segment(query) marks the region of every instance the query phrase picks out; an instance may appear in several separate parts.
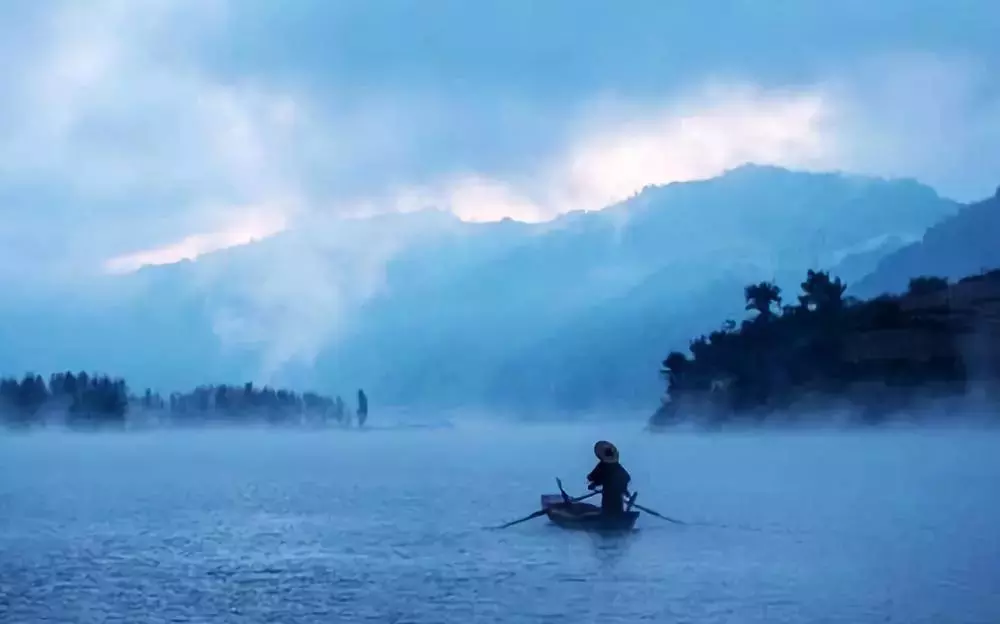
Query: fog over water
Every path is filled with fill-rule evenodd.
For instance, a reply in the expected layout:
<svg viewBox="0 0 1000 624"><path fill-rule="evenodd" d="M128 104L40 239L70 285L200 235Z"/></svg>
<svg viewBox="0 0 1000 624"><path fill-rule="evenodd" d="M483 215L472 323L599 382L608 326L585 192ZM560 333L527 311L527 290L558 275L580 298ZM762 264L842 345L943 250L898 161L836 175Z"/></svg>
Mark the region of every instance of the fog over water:
<svg viewBox="0 0 1000 624"><path fill-rule="evenodd" d="M644 433L637 426L461 424L450 429L349 431L204 430L105 434L44 433L0 436L0 622L58 622L563 622L776 622L994 624L1000 620L1000 433L982 430L762 433ZM691 523L680 527L644 514L634 534L612 538L562 531L540 518L499 532L483 529L530 513L560 475L572 492L584 492L584 477L593 465L592 443L602 437L616 442L643 505Z"/></svg>

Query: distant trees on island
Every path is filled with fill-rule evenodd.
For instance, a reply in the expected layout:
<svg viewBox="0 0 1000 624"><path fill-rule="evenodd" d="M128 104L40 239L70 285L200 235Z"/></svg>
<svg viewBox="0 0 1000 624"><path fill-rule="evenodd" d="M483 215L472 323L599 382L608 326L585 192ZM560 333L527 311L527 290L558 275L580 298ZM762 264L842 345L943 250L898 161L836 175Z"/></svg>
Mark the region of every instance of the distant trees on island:
<svg viewBox="0 0 1000 624"><path fill-rule="evenodd" d="M689 353L671 352L663 362L661 372L667 383L666 398L651 420L654 426L697 420L705 424L760 421L777 415L791 420L822 409L845 408L867 422L879 422L894 413L918 408L929 400L973 397L982 402L1000 402L1000 269L951 283L942 277L920 277L910 281L907 293L860 300L845 296L847 285L827 272L809 270L794 303L787 303L779 286L767 281L746 286L743 295L751 317L739 324L729 319L717 330L690 341Z"/></svg>
<svg viewBox="0 0 1000 624"><path fill-rule="evenodd" d="M160 394L148 389L139 395L132 395L125 379L95 374L66 372L51 375L47 381L40 375L28 373L21 378L0 378L0 422L12 427L25 427L59 424L87 428L92 427L123 426L129 421L152 423L193 424L208 422L288 424L349 424L350 418L343 400L308 392L300 394L291 390L256 387L250 382L240 386L216 385L200 386L187 393L172 393L165 400Z"/></svg>

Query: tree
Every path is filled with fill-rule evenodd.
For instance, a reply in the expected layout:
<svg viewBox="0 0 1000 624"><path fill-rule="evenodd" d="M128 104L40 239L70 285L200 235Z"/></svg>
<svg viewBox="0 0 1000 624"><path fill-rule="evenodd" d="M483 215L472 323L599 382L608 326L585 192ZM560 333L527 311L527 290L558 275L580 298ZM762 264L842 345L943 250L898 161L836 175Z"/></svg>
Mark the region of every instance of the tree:
<svg viewBox="0 0 1000 624"><path fill-rule="evenodd" d="M76 395L79 389L81 381L77 375L75 375L71 372L67 371L64 375L62 382L62 388L63 394L71 398Z"/></svg>
<svg viewBox="0 0 1000 624"><path fill-rule="evenodd" d="M690 363L690 361L684 353L676 351L672 351L663 362L661 373L669 379L672 385L678 381L687 369Z"/></svg>
<svg viewBox="0 0 1000 624"><path fill-rule="evenodd" d="M25 426L43 422L41 416L64 412L66 425L88 427L126 424L130 405L141 406L147 410L166 408L163 396L148 387L140 395L133 395L124 379L101 374L73 373L67 372L51 374L48 382L39 375L30 372L21 378L0 376L0 422L15 426ZM300 395L292 389L266 387L257 389L248 383L244 385L201 385L186 393L173 392L169 396L169 408L172 414L186 419L211 418L212 412L226 412L227 416L238 415L250 421L254 416L274 422L326 419L327 413L334 404L333 399L311 392Z"/></svg>
<svg viewBox="0 0 1000 624"><path fill-rule="evenodd" d="M927 295L943 291L949 287L949 283L947 278L932 276L919 276L909 280L907 294L913 296L920 296Z"/></svg>
<svg viewBox="0 0 1000 624"><path fill-rule="evenodd" d="M219 410L225 410L229 409L229 397L227 385L221 385L216 389L215 400L215 407Z"/></svg>
<svg viewBox="0 0 1000 624"><path fill-rule="evenodd" d="M48 391L44 381L41 376L28 373L24 377L19 386L19 390L17 400L17 405L21 410L30 415L34 415L48 399Z"/></svg>
<svg viewBox="0 0 1000 624"><path fill-rule="evenodd" d="M758 315L755 320L762 321L768 321L776 316L771 306L781 305L781 288L772 282L763 281L759 283L746 286L744 291L744 295L746 302L746 310L756 311Z"/></svg>
<svg viewBox="0 0 1000 624"><path fill-rule="evenodd" d="M798 297L802 308L824 312L841 309L844 304L844 296L847 286L839 277L832 279L828 271L815 271L810 269L807 273L806 280L801 283L802 295Z"/></svg>
<svg viewBox="0 0 1000 624"><path fill-rule="evenodd" d="M969 378L961 347L965 340L965 323L943 322L907 301L905 296L885 295L862 302L844 296L845 283L823 271L809 271L803 284L799 305L789 307L778 317L773 308L781 299L780 289L768 281L744 287L745 308L758 312L736 329L729 325L690 341L690 354L672 351L664 361L660 373L670 380L669 394L710 391L698 397L699 405L710 405L718 417L744 416L758 418L777 411L795 415L798 400L848 400L860 406L882 405L879 409L900 409L927 393L935 396L944 391L961 397ZM911 281L910 294L936 293L949 286L946 279L922 276ZM669 401L657 411L653 422L669 422L678 415L679 404ZM991 276L972 276L955 285L959 290L967 280L1000 279L1000 269ZM977 309L969 314L988 319L992 309Z"/></svg>

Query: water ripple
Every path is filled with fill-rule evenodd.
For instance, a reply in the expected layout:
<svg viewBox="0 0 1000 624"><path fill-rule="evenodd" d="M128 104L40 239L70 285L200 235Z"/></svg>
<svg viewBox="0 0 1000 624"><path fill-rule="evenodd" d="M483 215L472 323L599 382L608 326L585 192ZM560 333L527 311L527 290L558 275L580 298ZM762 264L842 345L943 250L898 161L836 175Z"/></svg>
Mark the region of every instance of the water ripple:
<svg viewBox="0 0 1000 624"><path fill-rule="evenodd" d="M996 439L935 438L648 438L622 432L615 438L643 491L644 504L691 521L678 527L644 515L635 534L613 538L566 532L538 520L498 532L483 528L530 511L555 473L583 475L590 467L589 440L607 432L526 430L513 434L458 431L374 433L345 442L343 437L230 433L145 440L142 456L129 449L129 436L106 439L84 436L52 444L43 436L0 442L0 619L4 624L138 622L275 623L349 622L450 623L563 622L824 623L993 624L999 621L1000 504L992 489L1000 476ZM511 462L510 447L524 455Z"/></svg>

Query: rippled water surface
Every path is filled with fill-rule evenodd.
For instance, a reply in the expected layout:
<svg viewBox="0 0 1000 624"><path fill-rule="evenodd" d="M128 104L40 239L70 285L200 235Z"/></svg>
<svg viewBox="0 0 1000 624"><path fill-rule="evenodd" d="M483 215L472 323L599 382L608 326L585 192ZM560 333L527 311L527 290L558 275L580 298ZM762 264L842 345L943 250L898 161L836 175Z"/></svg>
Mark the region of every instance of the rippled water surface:
<svg viewBox="0 0 1000 624"><path fill-rule="evenodd" d="M226 431L114 435L50 434L0 438L0 622L66 622L456 622L775 622L996 624L1000 618L1000 436L979 432L865 434L647 435L630 428L554 427L495 428L470 426L436 431L302 432ZM482 528L530 513L558 474L578 492L592 464L591 445L598 436L615 440L644 505L692 523L681 527L643 515L635 533L615 539L562 531L541 518L500 532Z"/></svg>

